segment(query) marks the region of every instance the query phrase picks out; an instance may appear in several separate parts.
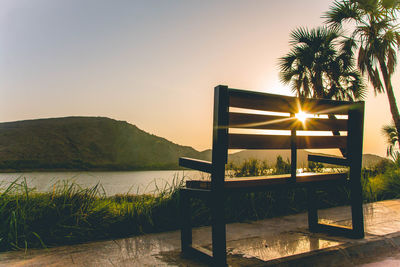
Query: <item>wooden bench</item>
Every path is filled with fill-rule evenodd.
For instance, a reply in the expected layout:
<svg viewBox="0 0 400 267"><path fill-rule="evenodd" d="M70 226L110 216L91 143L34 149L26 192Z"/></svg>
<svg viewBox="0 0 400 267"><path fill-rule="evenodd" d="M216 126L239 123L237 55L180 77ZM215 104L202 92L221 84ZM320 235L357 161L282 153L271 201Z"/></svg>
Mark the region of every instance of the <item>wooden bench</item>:
<svg viewBox="0 0 400 267"><path fill-rule="evenodd" d="M247 192L269 190L281 187L306 187L308 194L308 220L309 230L313 232L324 231L353 238L364 238L364 232L362 202L361 174L364 102L352 102L290 97L235 89L220 85L215 87L214 104L212 162L203 161L189 158L180 158L179 162L181 166L211 174L211 180L191 180L186 182L186 186L180 190L180 204L182 216L181 239L182 251L184 255L195 255L204 257L217 266L226 266L226 236L224 216L224 196L229 193L242 191ZM225 164L227 163L228 149L291 149L291 173L286 175L236 178L226 178ZM316 188L333 185L332 184L342 183L349 186L351 194L352 227L324 224L318 222ZM190 201L191 197L206 197L210 203L212 222L212 251L192 245L192 237ZM313 161L345 166L349 166L349 172L335 173L307 173L297 174L297 149L331 149L340 148L344 157L317 155L309 155L308 159ZM295 117L300 111L319 115L307 119L305 124ZM235 133L236 128L254 131L247 133ZM331 135L314 135L312 131L323 131ZM258 131L260 130L284 130L288 133L278 134L273 131Z"/></svg>

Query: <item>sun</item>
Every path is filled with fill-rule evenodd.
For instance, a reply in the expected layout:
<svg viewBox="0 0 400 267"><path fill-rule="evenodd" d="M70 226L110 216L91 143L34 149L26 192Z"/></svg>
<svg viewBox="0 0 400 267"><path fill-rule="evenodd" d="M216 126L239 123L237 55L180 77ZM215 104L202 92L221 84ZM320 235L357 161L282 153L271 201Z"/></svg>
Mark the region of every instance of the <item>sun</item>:
<svg viewBox="0 0 400 267"><path fill-rule="evenodd" d="M305 112L301 111L298 112L300 113L295 114L295 117L304 124L307 118L307 114Z"/></svg>

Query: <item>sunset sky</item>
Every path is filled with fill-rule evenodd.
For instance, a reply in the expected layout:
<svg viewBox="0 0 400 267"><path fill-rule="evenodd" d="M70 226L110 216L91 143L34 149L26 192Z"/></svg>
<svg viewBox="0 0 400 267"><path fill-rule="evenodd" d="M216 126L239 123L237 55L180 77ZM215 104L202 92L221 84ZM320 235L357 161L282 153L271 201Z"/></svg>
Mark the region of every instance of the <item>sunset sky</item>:
<svg viewBox="0 0 400 267"><path fill-rule="evenodd" d="M102 116L127 121L150 133L160 136L179 144L192 146L200 151L211 147L212 103L214 85L223 84L236 88L283 94L291 94L290 90L279 83L277 60L289 51L289 32L299 26L314 27L322 25L321 15L333 4L331 0L276 1L234 0L193 1L153 0L136 1L76 0L0 0L0 122L40 118L72 116ZM375 96L369 83L370 92L366 101L364 152L385 156L386 146L381 131L382 125L390 123L391 119L386 95ZM400 76L397 72L392 81L399 101Z"/></svg>

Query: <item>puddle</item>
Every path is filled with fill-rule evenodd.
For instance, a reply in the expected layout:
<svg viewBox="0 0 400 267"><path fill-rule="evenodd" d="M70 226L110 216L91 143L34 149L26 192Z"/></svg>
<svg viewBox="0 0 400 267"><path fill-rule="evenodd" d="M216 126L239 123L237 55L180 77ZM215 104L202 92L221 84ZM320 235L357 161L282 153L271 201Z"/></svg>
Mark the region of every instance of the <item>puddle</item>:
<svg viewBox="0 0 400 267"><path fill-rule="evenodd" d="M227 247L229 254L240 254L246 258L256 258L265 261L267 261L275 259L299 254L335 246L343 244L343 242L328 240L320 237L312 236L297 232L287 232L272 236L260 238L259 237L239 240L228 242Z"/></svg>

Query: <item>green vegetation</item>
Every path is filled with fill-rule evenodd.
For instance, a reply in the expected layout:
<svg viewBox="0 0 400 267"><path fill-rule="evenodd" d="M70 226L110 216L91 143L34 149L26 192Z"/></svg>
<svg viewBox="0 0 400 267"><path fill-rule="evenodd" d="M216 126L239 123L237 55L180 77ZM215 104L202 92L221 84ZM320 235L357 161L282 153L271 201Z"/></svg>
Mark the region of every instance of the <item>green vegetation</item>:
<svg viewBox="0 0 400 267"><path fill-rule="evenodd" d="M41 247L48 247L66 244L72 244L95 240L117 238L154 232L173 230L179 228L179 211L178 207L179 195L178 189L182 184L182 179L175 179L173 184L159 190L157 195L126 195L106 196L100 185L85 189L75 184L67 182L55 184L52 191L47 193L40 193L27 187L25 179L19 179L0 191L0 251ZM254 220L272 217L305 211L306 203L306 189L301 189L283 190L255 193L245 193L226 197L226 218L228 222ZM372 169L364 170L363 177L364 201L373 201L396 197L400 197L400 163L383 163ZM348 204L348 191L342 187L334 187L324 191L318 191L320 208L329 207ZM196 226L210 224L210 215L207 206L200 200L191 200L194 212L192 219ZM258 160L251 160L236 169L245 170L248 175L265 173L264 167ZM272 168L273 173L284 173L288 162L281 158L275 166L282 166L280 170Z"/></svg>
<svg viewBox="0 0 400 267"><path fill-rule="evenodd" d="M308 164L308 169L312 172L322 172L324 167L324 165L322 163L318 162L309 161Z"/></svg>
<svg viewBox="0 0 400 267"><path fill-rule="evenodd" d="M391 162L383 161L381 163L377 164L375 168L367 170L364 170L363 178L363 184L364 198L370 201L375 201L379 200L396 198L400 198L400 158L395 158L397 159Z"/></svg>
<svg viewBox="0 0 400 267"><path fill-rule="evenodd" d="M386 139L387 147L387 156L391 156L394 159L399 156L399 150L397 149L399 141L398 134L397 130L393 122L392 123L388 125L384 125L382 128L382 132Z"/></svg>
<svg viewBox="0 0 400 267"><path fill-rule="evenodd" d="M285 174L290 173L291 169L291 165L289 160L288 158L285 162L281 156L278 156L277 159L276 164L274 170L274 174Z"/></svg>
<svg viewBox="0 0 400 267"><path fill-rule="evenodd" d="M274 166L270 166L267 161L263 161L256 159L251 158L242 162L238 164L233 162L229 162L225 168L230 171L230 175L234 177L258 176L266 175L283 174L290 173L291 167L289 159L284 160L280 155L276 157L276 162Z"/></svg>
<svg viewBox="0 0 400 267"><path fill-rule="evenodd" d="M68 117L59 118L0 123L0 143L2 148L0 155L0 170L6 171L47 170L137 170L160 169L178 169L178 158L183 155L202 159L209 159L207 152L199 152L190 147L177 145L165 139L146 133L135 126L125 122L102 117Z"/></svg>
<svg viewBox="0 0 400 267"><path fill-rule="evenodd" d="M53 192L45 193L39 193L27 187L26 179L18 179L0 192L0 234L0 251L25 248L53 246L63 244L70 244L99 239L107 239L135 235L148 232L165 231L177 228L178 211L177 206L179 195L176 189L179 185L176 181L173 185L160 191L156 196L150 195L118 195L110 197L106 197L100 185L96 185L91 188L84 189L75 184L67 182L55 184Z"/></svg>
<svg viewBox="0 0 400 267"><path fill-rule="evenodd" d="M270 168L268 165L267 161L262 161L255 159L249 159L244 161L240 164L236 164L233 162L229 162L226 167L226 169L230 171L230 176L236 177L257 176L266 175L270 173Z"/></svg>

